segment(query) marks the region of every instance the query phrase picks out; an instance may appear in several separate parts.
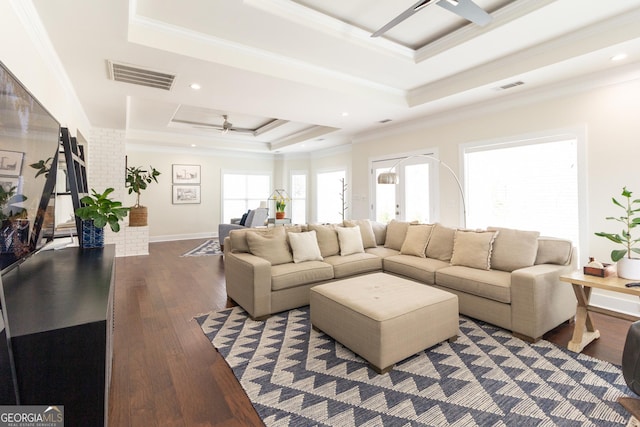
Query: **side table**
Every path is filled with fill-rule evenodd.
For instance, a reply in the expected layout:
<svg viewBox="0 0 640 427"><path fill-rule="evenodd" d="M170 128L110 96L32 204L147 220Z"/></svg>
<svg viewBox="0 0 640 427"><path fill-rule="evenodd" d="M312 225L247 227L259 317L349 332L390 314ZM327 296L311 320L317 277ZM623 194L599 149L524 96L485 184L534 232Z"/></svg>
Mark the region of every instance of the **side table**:
<svg viewBox="0 0 640 427"><path fill-rule="evenodd" d="M291 219L289 218L278 219L274 218L268 218L267 222L268 226L284 225L288 225L291 224Z"/></svg>
<svg viewBox="0 0 640 427"><path fill-rule="evenodd" d="M631 288L627 288L625 284L633 281L616 277L601 277L586 275L581 272L575 272L569 275L560 276L560 280L571 284L577 299L577 305L575 323L572 339L568 344L568 349L575 352L580 352L592 341L600 337L600 332L595 328L589 312L589 304L591 293L593 288L639 296L640 296L640 288L635 287Z"/></svg>

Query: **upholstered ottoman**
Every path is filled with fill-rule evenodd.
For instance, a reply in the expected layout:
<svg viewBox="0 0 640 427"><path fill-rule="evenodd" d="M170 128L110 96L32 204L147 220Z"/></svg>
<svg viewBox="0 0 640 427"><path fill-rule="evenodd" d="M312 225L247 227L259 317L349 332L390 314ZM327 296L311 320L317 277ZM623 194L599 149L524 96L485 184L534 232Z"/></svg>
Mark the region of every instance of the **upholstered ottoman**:
<svg viewBox="0 0 640 427"><path fill-rule="evenodd" d="M350 278L314 287L310 289L311 322L314 329L322 331L367 360L377 373L387 373L395 363L445 340L455 340L459 331L458 308L458 299L456 295L406 279L383 273L375 273Z"/></svg>

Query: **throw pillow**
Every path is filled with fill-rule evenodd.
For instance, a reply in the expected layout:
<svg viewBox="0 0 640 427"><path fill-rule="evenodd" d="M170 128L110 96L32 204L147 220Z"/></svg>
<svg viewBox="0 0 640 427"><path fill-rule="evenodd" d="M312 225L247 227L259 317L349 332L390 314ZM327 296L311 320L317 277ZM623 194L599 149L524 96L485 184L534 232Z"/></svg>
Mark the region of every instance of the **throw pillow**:
<svg viewBox="0 0 640 427"><path fill-rule="evenodd" d="M491 268L493 269L511 272L517 269L527 267L534 265L536 259L538 248L538 238L540 233L536 231L527 231L497 227L488 227L487 230L492 231L499 231L494 243L491 259Z"/></svg>
<svg viewBox="0 0 640 427"><path fill-rule="evenodd" d="M453 253L451 259L451 264L485 270L489 270L491 266L490 262L493 243L498 233L497 231L483 231L461 230L455 230Z"/></svg>
<svg viewBox="0 0 640 427"><path fill-rule="evenodd" d="M428 258L432 258L447 262L451 260L454 245L455 229L446 227L438 223L434 225L426 250L426 255Z"/></svg>
<svg viewBox="0 0 640 427"><path fill-rule="evenodd" d="M231 242L231 247L233 252L250 252L246 237L247 232L255 232L261 235L269 235L281 233L284 234L282 227L272 227L270 228L245 228L235 229L230 231L229 235Z"/></svg>
<svg viewBox="0 0 640 427"><path fill-rule="evenodd" d="M278 265L292 262L293 259L283 230L283 233L276 233L269 235L261 235L254 231L247 232L246 237L250 253L265 259L271 263L271 265Z"/></svg>
<svg viewBox="0 0 640 427"><path fill-rule="evenodd" d="M323 259L319 248L315 231L310 231L308 232L292 232L288 233L289 242L291 246L293 254L293 261L296 263L307 261L322 261Z"/></svg>
<svg viewBox="0 0 640 427"><path fill-rule="evenodd" d="M363 244L364 248L369 248L377 246L376 241L376 237L373 231L372 225L370 219L364 219L360 220L344 220L343 222L345 227L350 227L359 226L361 234Z"/></svg>
<svg viewBox="0 0 640 427"><path fill-rule="evenodd" d="M372 227L376 240L376 245L379 246L383 246L385 243L386 238L387 224L375 221L371 222Z"/></svg>
<svg viewBox="0 0 640 427"><path fill-rule="evenodd" d="M242 215L240 222L239 220L239 225L244 226L245 226L247 217L250 212L250 210L248 211Z"/></svg>
<svg viewBox="0 0 640 427"><path fill-rule="evenodd" d="M308 231L316 231L318 244L323 258L339 254L340 248L335 225L308 224Z"/></svg>
<svg viewBox="0 0 640 427"><path fill-rule="evenodd" d="M359 225L354 227L336 227L340 248L340 255L344 256L356 253L363 253L364 249L361 234L359 229Z"/></svg>
<svg viewBox="0 0 640 427"><path fill-rule="evenodd" d="M409 225L409 222L400 221L392 220L388 223L387 228L386 237L384 247L397 250L401 250L402 245L404 242Z"/></svg>
<svg viewBox="0 0 640 427"><path fill-rule="evenodd" d="M426 257L426 249L433 229L433 225L409 225L404 242L399 253L403 254L417 256L422 258Z"/></svg>

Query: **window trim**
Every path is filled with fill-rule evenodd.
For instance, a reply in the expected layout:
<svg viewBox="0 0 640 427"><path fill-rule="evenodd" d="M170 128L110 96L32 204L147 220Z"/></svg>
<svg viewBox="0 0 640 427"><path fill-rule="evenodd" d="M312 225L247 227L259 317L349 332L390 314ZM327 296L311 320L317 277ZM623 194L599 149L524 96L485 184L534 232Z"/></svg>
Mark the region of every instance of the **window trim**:
<svg viewBox="0 0 640 427"><path fill-rule="evenodd" d="M260 170L228 169L221 169L220 174L220 222L224 221L225 216L224 209L225 194L224 193L224 179L226 174L233 175L261 175L268 176L269 180L269 188L273 188L273 175L272 171L265 170L261 171ZM268 202L269 193L264 195L264 200Z"/></svg>

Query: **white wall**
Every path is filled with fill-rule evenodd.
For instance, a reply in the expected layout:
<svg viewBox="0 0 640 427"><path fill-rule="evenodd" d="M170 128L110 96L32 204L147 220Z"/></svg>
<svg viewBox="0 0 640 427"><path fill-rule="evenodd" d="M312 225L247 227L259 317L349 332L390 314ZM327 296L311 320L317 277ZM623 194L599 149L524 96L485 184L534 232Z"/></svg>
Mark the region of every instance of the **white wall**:
<svg viewBox="0 0 640 427"><path fill-rule="evenodd" d="M640 198L640 145L638 139L640 132L640 79L598 88L580 93L550 98L525 105L514 103L487 111L480 108L462 115L440 118L436 121L412 124L405 130L400 129L378 136L371 136L354 144L352 169L354 194L358 197L353 210L356 217L369 217L368 203L360 200L359 196L369 194L369 160L380 156L434 147L439 150L440 158L456 171L460 171L459 149L461 144L477 141L497 140L565 128L586 128L587 174L587 194L583 196L587 212L587 251L579 261L580 265L586 264L588 256L594 256L601 261L610 262L610 252L616 245L594 235L597 231L615 231L619 229L604 217L619 214L611 203L611 197L619 195L625 185ZM441 170L440 185L441 221L457 226L460 211L458 193L453 180ZM600 292L593 300L600 305L640 315L640 307L635 298Z"/></svg>
<svg viewBox="0 0 640 427"><path fill-rule="evenodd" d="M154 167L162 173L158 178L158 183L153 182L141 195L140 203L148 208L148 220L150 241L172 240L200 238L217 236L218 226L221 216L221 174L223 170L246 171L262 171L273 174L274 162L271 155L242 155L230 153L215 153L195 150L173 151L162 151L129 144L126 149L128 166ZM201 204L172 204L172 164L201 165ZM127 195L124 200L127 206L135 205L135 195ZM265 200L270 195L265 193Z"/></svg>

